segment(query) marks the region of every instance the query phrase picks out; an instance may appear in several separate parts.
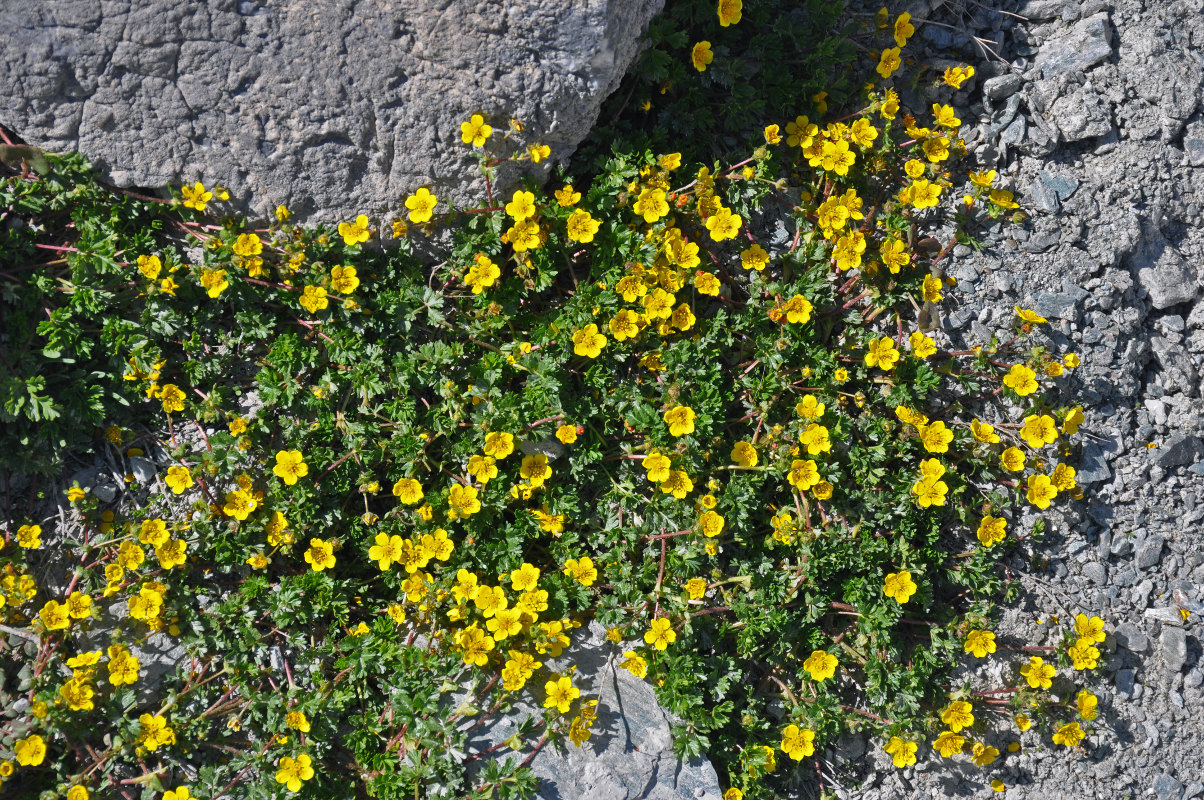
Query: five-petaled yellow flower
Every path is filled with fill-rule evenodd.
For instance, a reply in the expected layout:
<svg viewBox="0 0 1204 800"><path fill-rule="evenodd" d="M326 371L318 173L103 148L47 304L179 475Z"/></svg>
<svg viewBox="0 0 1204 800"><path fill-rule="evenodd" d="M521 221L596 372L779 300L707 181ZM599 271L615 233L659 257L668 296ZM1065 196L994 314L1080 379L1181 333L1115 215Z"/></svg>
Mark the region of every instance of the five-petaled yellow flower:
<svg viewBox="0 0 1204 800"><path fill-rule="evenodd" d="M192 188L186 185L181 188L181 194L183 198L183 205L187 208L195 209L197 211L204 212L207 207L207 203L213 199L213 193L207 190L201 182L197 181Z"/></svg>
<svg viewBox="0 0 1204 800"><path fill-rule="evenodd" d="M311 538L309 547L304 554L304 560L311 565L313 571L320 571L334 567L336 559L333 553L333 545L319 538Z"/></svg>
<svg viewBox="0 0 1204 800"><path fill-rule="evenodd" d="M343 237L344 241L347 246L354 246L366 242L370 235L370 229L369 218L365 215L359 214L353 222L341 222L338 226L338 233Z"/></svg>
<svg viewBox="0 0 1204 800"><path fill-rule="evenodd" d="M428 222L432 217L434 209L437 203L437 197L425 187L421 187L405 199L405 206L409 211L408 217L410 222L415 223Z"/></svg>
<svg viewBox="0 0 1204 800"><path fill-rule="evenodd" d="M493 130L491 126L487 124L481 114L473 114L468 121L461 123L461 134L463 142L474 147L482 147L491 135Z"/></svg>
<svg viewBox="0 0 1204 800"><path fill-rule="evenodd" d="M791 724L784 728L781 749L792 759L797 761L814 754L814 747L815 731L806 728L800 729L796 724Z"/></svg>
<svg viewBox="0 0 1204 800"><path fill-rule="evenodd" d="M289 792L299 792L303 782L313 778L315 773L311 765L312 764L310 756L306 754L301 754L296 759L286 756L280 759L275 777L277 783L285 784Z"/></svg>
<svg viewBox="0 0 1204 800"><path fill-rule="evenodd" d="M912 579L911 573L905 570L895 573L890 573L885 577L884 586L884 592L886 596L894 599L901 604L905 604L917 590L917 586Z"/></svg>
<svg viewBox="0 0 1204 800"><path fill-rule="evenodd" d="M273 469L273 473L282 479L286 485L293 486L300 477L308 475L308 466L304 460L303 454L298 450L285 451L281 450L276 453L276 463Z"/></svg>
<svg viewBox="0 0 1204 800"><path fill-rule="evenodd" d="M688 406L678 405L664 412L663 419L669 427L669 431L672 436L678 437L694 433L696 415L693 409Z"/></svg>
<svg viewBox="0 0 1204 800"><path fill-rule="evenodd" d="M705 40L695 43L691 51L691 62L694 68L700 72L705 71L708 65L712 63L714 55L711 49L711 43Z"/></svg>
<svg viewBox="0 0 1204 800"><path fill-rule="evenodd" d="M645 642L652 645L659 651L663 651L676 640L676 633L672 629L670 620L666 618L662 617L651 621L649 630L645 632L644 637Z"/></svg>
<svg viewBox="0 0 1204 800"><path fill-rule="evenodd" d="M822 650L814 650L804 662L803 667L810 675L813 680L821 682L834 676L839 662L836 657Z"/></svg>

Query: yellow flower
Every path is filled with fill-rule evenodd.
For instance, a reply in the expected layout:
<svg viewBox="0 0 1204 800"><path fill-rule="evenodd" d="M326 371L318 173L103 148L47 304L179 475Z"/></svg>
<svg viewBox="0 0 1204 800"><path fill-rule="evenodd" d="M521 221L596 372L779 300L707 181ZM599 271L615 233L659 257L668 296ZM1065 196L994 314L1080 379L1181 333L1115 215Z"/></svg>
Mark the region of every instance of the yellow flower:
<svg viewBox="0 0 1204 800"><path fill-rule="evenodd" d="M976 533L977 537L984 547L990 547L1006 538L1006 519L985 515L981 521Z"/></svg>
<svg viewBox="0 0 1204 800"><path fill-rule="evenodd" d="M66 800L90 800L91 794L85 786L77 784L71 787L66 796ZM172 793L168 792L164 796L163 800L189 800L188 794L171 798L167 796Z"/></svg>
<svg viewBox="0 0 1204 800"><path fill-rule="evenodd" d="M913 582L910 571L904 570L899 572L886 575L884 582L884 594L902 604L906 603L917 590L917 585Z"/></svg>
<svg viewBox="0 0 1204 800"><path fill-rule="evenodd" d="M787 756L796 761L814 754L814 747L815 731L808 729L800 729L796 724L790 724L784 730L780 748Z"/></svg>
<svg viewBox="0 0 1204 800"><path fill-rule="evenodd" d="M885 752L891 755L893 765L900 769L915 764L917 760L916 754L918 749L917 743L904 740L897 736L893 736L884 747Z"/></svg>
<svg viewBox="0 0 1204 800"><path fill-rule="evenodd" d="M644 641L648 644L652 645L659 651L663 651L676 640L676 633L672 629L670 619L661 617L651 621L649 630L644 633Z"/></svg>
<svg viewBox="0 0 1204 800"><path fill-rule="evenodd" d="M719 0L717 12L721 27L727 27L740 22L742 17L742 0Z"/></svg>
<svg viewBox="0 0 1204 800"><path fill-rule="evenodd" d="M468 121L461 123L461 135L463 143L476 147L482 147L491 135L493 130L491 126L487 124L481 114L473 114Z"/></svg>
<svg viewBox="0 0 1204 800"><path fill-rule="evenodd" d="M1084 640L1089 644L1095 644L1105 642L1106 636L1104 629L1105 622L1098 616L1089 617L1084 614L1078 614L1075 618L1074 631L1080 640Z"/></svg>
<svg viewBox="0 0 1204 800"><path fill-rule="evenodd" d="M787 477L790 484L800 491L806 491L819 483L821 479L815 461L810 459L796 459L791 462L791 467Z"/></svg>
<svg viewBox="0 0 1204 800"><path fill-rule="evenodd" d="M691 51L691 62L694 68L700 72L705 71L708 65L712 63L714 55L711 49L710 42L705 40L699 42L694 45Z"/></svg>
<svg viewBox="0 0 1204 800"><path fill-rule="evenodd" d="M942 722L949 726L952 731L957 733L966 728L973 726L975 718L973 714L971 704L965 701L954 701L942 712L940 718Z"/></svg>
<svg viewBox="0 0 1204 800"><path fill-rule="evenodd" d="M1089 721L1095 719L1098 714L1098 698L1090 692L1084 689L1079 691L1076 697L1076 707L1082 719Z"/></svg>
<svg viewBox="0 0 1204 800"><path fill-rule="evenodd" d="M201 182L197 181L192 188L186 185L181 187L181 194L183 198L183 205L187 208L195 209L197 211L204 212L207 207L207 203L213 199L213 193L207 190Z"/></svg>
<svg viewBox="0 0 1204 800"><path fill-rule="evenodd" d="M333 553L333 545L319 538L311 538L309 547L304 554L304 560L311 565L312 571L320 571L334 567L336 559Z"/></svg>
<svg viewBox="0 0 1204 800"><path fill-rule="evenodd" d="M1056 676L1056 666L1049 664L1045 664L1043 658L1038 656L1031 656L1029 664L1020 668L1020 673L1026 680L1030 688L1039 689L1049 689L1052 684L1052 678Z"/></svg>
<svg viewBox="0 0 1204 800"><path fill-rule="evenodd" d="M1078 722L1073 722L1059 727L1052 737L1053 743L1069 747L1075 747L1085 738L1085 734L1082 730Z"/></svg>
<svg viewBox="0 0 1204 800"><path fill-rule="evenodd" d="M678 437L694 433L696 415L693 409L688 406L677 405L664 412L663 419L668 426L670 435Z"/></svg>
<svg viewBox="0 0 1204 800"><path fill-rule="evenodd" d="M730 458L735 465L745 468L751 468L756 466L758 462L758 456L757 451L751 442L739 441L734 444L730 454Z"/></svg>
<svg viewBox="0 0 1204 800"><path fill-rule="evenodd" d="M272 471L278 477L288 486L294 485L300 477L308 475L308 466L304 460L303 454L298 450L285 451L281 450L276 453L276 463Z"/></svg>
<svg viewBox="0 0 1204 800"><path fill-rule="evenodd" d="M582 329L576 331L571 335L574 346L574 354L591 358L597 358L607 343L607 339L599 330L596 324L590 323Z"/></svg>
<svg viewBox="0 0 1204 800"><path fill-rule="evenodd" d="M544 703L544 708L556 708L559 713L569 713L572 701L580 696L580 690L572 686L571 677L563 676L555 680L545 682L545 689L546 697Z"/></svg>
<svg viewBox="0 0 1204 800"><path fill-rule="evenodd" d="M554 192L554 196L561 207L571 207L581 200L581 193L574 190L573 184L568 184Z"/></svg>
<svg viewBox="0 0 1204 800"><path fill-rule="evenodd" d="M884 49L881 54L879 63L876 68L876 72L884 78L888 78L898 69L901 64L900 53L900 47Z"/></svg>
<svg viewBox="0 0 1204 800"><path fill-rule="evenodd" d="M1027 501L1040 509L1048 508L1052 500L1056 498L1058 491L1048 476L1037 474L1028 477L1026 497Z"/></svg>
<svg viewBox="0 0 1204 800"><path fill-rule="evenodd" d="M341 222L338 226L338 232L343 238L346 246L355 246L368 240L370 235L370 227L369 218L365 215L359 214L353 222Z"/></svg>
<svg viewBox="0 0 1204 800"><path fill-rule="evenodd" d="M584 555L581 559L569 559L565 561L564 574L584 586L589 587L595 582L598 576L597 570L591 558Z"/></svg>
<svg viewBox="0 0 1204 800"><path fill-rule="evenodd" d="M17 761L22 766L38 766L43 763L47 748L44 739L39 735L31 735L16 742L14 749Z"/></svg>
<svg viewBox="0 0 1204 800"><path fill-rule="evenodd" d="M162 403L164 411L169 414L176 412L182 412L185 407L186 396L180 388L173 384L166 384L159 391L158 396Z"/></svg>
<svg viewBox="0 0 1204 800"><path fill-rule="evenodd" d="M275 777L277 783L284 784L289 792L299 792L302 786L302 782L313 778L315 773L311 765L311 757L306 754L301 754L296 759L286 756L280 759Z"/></svg>
<svg viewBox="0 0 1204 800"><path fill-rule="evenodd" d="M822 650L814 650L804 663L803 667L810 675L813 680L821 682L834 676L839 662L836 657Z"/></svg>
<svg viewBox="0 0 1204 800"><path fill-rule="evenodd" d="M696 577L688 580L685 585L685 589L690 599L695 600L701 599L704 595L707 587L707 583L705 579Z"/></svg>
<svg viewBox="0 0 1204 800"><path fill-rule="evenodd" d="M549 145L538 144L534 144L527 149L533 163L539 163L550 156L551 151Z"/></svg>
<svg viewBox="0 0 1204 800"><path fill-rule="evenodd" d="M989 630L972 630L966 637L963 648L975 658L985 658L987 654L995 652L995 635Z"/></svg>
<svg viewBox="0 0 1204 800"><path fill-rule="evenodd" d="M780 127L776 124L771 124L764 128L763 133L766 143L772 145L780 143L781 141Z"/></svg>
<svg viewBox="0 0 1204 800"><path fill-rule="evenodd" d="M717 242L733 238L737 235L743 222L742 218L727 208L720 206L715 212L706 219L706 226L712 239Z"/></svg>
<svg viewBox="0 0 1204 800"><path fill-rule="evenodd" d="M503 460L514 451L514 438L512 434L504 432L492 432L486 435L483 451L486 455L490 456L498 460Z"/></svg>
<svg viewBox="0 0 1204 800"><path fill-rule="evenodd" d="M1026 462L1026 455L1018 448L1013 446L1005 449L1001 454L1001 463L1004 468L1009 471L1016 472L1023 470Z"/></svg>
<svg viewBox="0 0 1204 800"><path fill-rule="evenodd" d="M449 519L465 518L479 511L481 507L476 487L457 484L451 487L448 497L449 507Z"/></svg>
<svg viewBox="0 0 1204 800"><path fill-rule="evenodd" d="M723 516L712 510L708 510L700 516L698 527L699 531L708 538L713 538L719 535L725 526L726 521Z"/></svg>
<svg viewBox="0 0 1204 800"><path fill-rule="evenodd" d="M432 217L434 209L437 203L437 197L424 187L420 187L404 201L404 205L409 211L408 218L411 223L421 223L428 222Z"/></svg>
<svg viewBox="0 0 1204 800"><path fill-rule="evenodd" d="M555 436L562 444L567 445L574 443L578 436L577 426L569 424L565 424L558 427Z"/></svg>
<svg viewBox="0 0 1204 800"><path fill-rule="evenodd" d="M918 330L910 334L909 341L913 355L921 359L926 359L935 354L937 350L935 341Z"/></svg>
<svg viewBox="0 0 1204 800"><path fill-rule="evenodd" d="M1042 317L1032 310L1022 309L1016 305L1015 312L1020 319L1026 323L1031 324L1045 323L1047 322L1046 318Z"/></svg>
<svg viewBox="0 0 1204 800"><path fill-rule="evenodd" d="M17 540L19 547L27 549L39 549L42 543L40 537L42 530L39 525L23 525L18 528L17 535Z"/></svg>
<svg viewBox="0 0 1204 800"><path fill-rule="evenodd" d="M972 761L975 765L980 767L989 765L995 761L999 754L999 750L995 747L986 745L980 742L976 742L973 746L971 755Z"/></svg>
<svg viewBox="0 0 1204 800"><path fill-rule="evenodd" d="M921 442L928 453L945 453L949 450L948 446L954 438L953 432L946 427L941 420L928 425L923 425L918 427Z"/></svg>
<svg viewBox="0 0 1204 800"><path fill-rule="evenodd" d="M946 495L948 491L948 487L946 483L936 478L924 477L913 484L912 493L916 496L918 504L925 508L932 506L944 506L946 501Z"/></svg>
<svg viewBox="0 0 1204 800"><path fill-rule="evenodd" d="M965 745L965 738L949 730L940 733L932 745L939 753L943 758L949 758L962 752Z"/></svg>
<svg viewBox="0 0 1204 800"><path fill-rule="evenodd" d="M994 427L989 424L981 422L976 418L971 421L971 433L980 442L991 444L1000 443L1000 436L994 432Z"/></svg>
<svg viewBox="0 0 1204 800"><path fill-rule="evenodd" d="M722 800L743 800L743 793L738 787L732 787L725 791L722 797ZM69 798L69 800L74 800L73 798Z"/></svg>
<svg viewBox="0 0 1204 800"><path fill-rule="evenodd" d="M357 271L355 267L349 266L336 266L332 268L330 285L336 291L342 294L351 294L360 285L360 280L357 276Z"/></svg>
<svg viewBox="0 0 1204 800"><path fill-rule="evenodd" d="M601 225L601 221L593 218L587 210L577 209L568 217L566 230L568 238L572 241L582 243L589 243L593 241Z"/></svg>
<svg viewBox="0 0 1204 800"><path fill-rule="evenodd" d="M182 493L193 485L193 479L190 472L186 467L178 465L174 465L169 467L165 476L165 482L176 496Z"/></svg>
<svg viewBox="0 0 1204 800"><path fill-rule="evenodd" d="M1056 423L1050 415L1027 415L1020 431L1020 435L1030 447L1036 449L1056 441L1058 436Z"/></svg>
<svg viewBox="0 0 1204 800"><path fill-rule="evenodd" d="M959 66L947 68L943 75L944 82L949 86L955 89L960 89L963 83L973 77L976 69L972 66Z"/></svg>
<svg viewBox="0 0 1204 800"><path fill-rule="evenodd" d="M403 503L407 505L415 505L421 502L424 496L421 485L417 480L410 478L402 478L395 483L392 489L392 493Z"/></svg>
<svg viewBox="0 0 1204 800"><path fill-rule="evenodd" d="M621 668L627 669L635 678L645 678L647 671L647 661L635 651L628 651L623 654L626 659L620 663Z"/></svg>

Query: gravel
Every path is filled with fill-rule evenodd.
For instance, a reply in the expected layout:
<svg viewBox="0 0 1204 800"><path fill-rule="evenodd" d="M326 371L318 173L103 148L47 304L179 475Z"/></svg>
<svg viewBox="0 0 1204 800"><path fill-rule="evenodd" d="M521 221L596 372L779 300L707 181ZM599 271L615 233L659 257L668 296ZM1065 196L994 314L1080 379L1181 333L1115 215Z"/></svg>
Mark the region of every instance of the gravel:
<svg viewBox="0 0 1204 800"><path fill-rule="evenodd" d="M958 347L985 343L991 334L1007 334L1015 305L1032 308L1050 321L1038 328L1037 340L1056 350L1078 352L1083 366L1058 381L1059 403L1083 404L1087 420L1074 462L1084 499L1051 509L1045 542L1016 550L1007 560L1022 586L1022 607L1006 609L997 631L1002 640L1045 645L1049 627L1035 621L1084 613L1102 615L1110 632L1100 670L1100 715L1081 747L1068 751L1031 731L1019 737L1024 749L983 770L926 754L937 766L900 771L878 757L864 786L843 795L871 800L922 797L991 797L990 779L1003 779L1009 798L1194 798L1204 796L1204 729L1200 621L1204 598L1204 401L1200 395L1204 358L1204 182L1204 0L1170 2L1067 0L1004 0L988 9L972 4L921 3L911 13L964 28L965 34L920 38L923 60L960 59L977 68L981 82L950 96L966 126L960 133L981 164L996 171L1030 216L1022 226L996 225L977 231L983 249L956 248L946 270L959 279L945 336ZM986 41L1004 59L987 58L966 33Z"/></svg>

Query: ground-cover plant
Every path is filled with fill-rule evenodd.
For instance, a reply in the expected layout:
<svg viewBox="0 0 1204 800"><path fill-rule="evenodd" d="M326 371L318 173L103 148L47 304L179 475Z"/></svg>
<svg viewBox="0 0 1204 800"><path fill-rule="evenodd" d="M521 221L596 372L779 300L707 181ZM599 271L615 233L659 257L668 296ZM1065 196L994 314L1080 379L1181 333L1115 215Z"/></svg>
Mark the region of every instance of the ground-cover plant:
<svg viewBox="0 0 1204 800"><path fill-rule="evenodd" d="M605 625L615 665L651 682L677 719L678 750L712 757L733 797L770 797L816 779L819 750L845 731L871 731L901 768L930 750L986 767L1000 757L1000 721L1060 746L1078 747L1096 710L1084 676L1098 665L1104 623L1084 613L1044 646L995 639L994 605L1017 587L997 566L999 555L1042 529L1020 527L1022 514L1077 492L1069 458L1082 410L1053 404L1045 389L1077 360L1028 342L1039 315L1017 308L1014 336L960 352L943 348L937 330L948 252L982 225L1019 214L994 172L964 172L954 105L904 109L890 86L913 23L884 15L873 60L883 81L842 114L771 121L746 159L690 164L677 152L620 153L590 181L486 193L479 208L451 209L435 187L414 187L394 221L356 217L333 228L292 225L287 207L265 228L220 212L222 190L193 183L171 205L102 189L80 158L47 156L47 174L12 173L0 187L6 213L0 269L8 318L22 320L22 355L5 366L31 398L41 358L61 383L79 382L63 365L87 364L97 401L71 407L73 427L103 430L100 447L127 475L123 501L108 504L79 486L68 490L73 524L45 531L34 518L11 519L0 555L5 671L0 777L32 795L89 796L528 796L534 780L524 767L542 746L585 744L597 719L596 699L562 659L589 620ZM519 126L474 114L457 133L489 176L502 160L544 157ZM521 698L544 710L491 752L468 752L472 730ZM956 662L1005 657L1016 666L1014 684L982 690L946 682ZM409 241L439 227L450 231L453 251L433 266L410 255ZM717 26L741 25L741 3L722 1ZM954 68L923 80L959 88L971 70ZM151 455L161 471L140 480L132 460Z"/></svg>

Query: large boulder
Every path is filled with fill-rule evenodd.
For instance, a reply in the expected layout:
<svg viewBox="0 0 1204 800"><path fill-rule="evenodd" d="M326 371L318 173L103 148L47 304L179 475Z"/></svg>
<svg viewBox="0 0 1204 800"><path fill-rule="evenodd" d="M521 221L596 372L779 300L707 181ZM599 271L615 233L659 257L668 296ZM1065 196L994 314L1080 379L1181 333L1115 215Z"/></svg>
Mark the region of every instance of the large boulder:
<svg viewBox="0 0 1204 800"><path fill-rule="evenodd" d="M283 202L303 220L333 222L367 212L375 223L398 214L402 197L425 184L441 197L465 202L482 196L475 156L460 140L459 124L476 111L494 125L496 145L513 117L526 126L516 141L550 145L552 157L539 164L507 165L499 177L503 185L515 182L523 169L541 176L573 151L596 120L602 100L615 89L636 52L643 29L665 0L227 0L43 0L0 4L5 45L0 51L0 122L31 143L50 150L80 150L120 186L156 187L201 181L226 185L240 209L262 218Z"/></svg>

